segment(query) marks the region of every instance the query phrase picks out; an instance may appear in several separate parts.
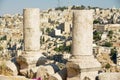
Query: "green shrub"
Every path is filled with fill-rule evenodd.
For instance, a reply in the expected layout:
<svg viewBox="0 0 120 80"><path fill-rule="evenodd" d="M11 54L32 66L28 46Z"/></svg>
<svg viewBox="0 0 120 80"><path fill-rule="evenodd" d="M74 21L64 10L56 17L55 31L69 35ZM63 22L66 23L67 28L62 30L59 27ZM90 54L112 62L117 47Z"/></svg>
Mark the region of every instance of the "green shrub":
<svg viewBox="0 0 120 80"><path fill-rule="evenodd" d="M101 35L102 33L98 31L94 31L93 34L93 38L96 42L97 41L101 40Z"/></svg>
<svg viewBox="0 0 120 80"><path fill-rule="evenodd" d="M109 31L107 36L111 39L113 35L113 31Z"/></svg>
<svg viewBox="0 0 120 80"><path fill-rule="evenodd" d="M95 20L94 19L93 24L97 24L101 22L99 20Z"/></svg>
<svg viewBox="0 0 120 80"><path fill-rule="evenodd" d="M73 5L71 9L78 10L82 10L86 8L84 5L78 6Z"/></svg>
<svg viewBox="0 0 120 80"><path fill-rule="evenodd" d="M112 49L111 50L110 57L113 62L116 63L117 61L116 60L117 56L117 52L116 48Z"/></svg>
<svg viewBox="0 0 120 80"><path fill-rule="evenodd" d="M105 66L106 69L109 69L110 68L110 64L108 62Z"/></svg>
<svg viewBox="0 0 120 80"><path fill-rule="evenodd" d="M110 42L105 42L102 46L108 47L112 47L113 44Z"/></svg>
<svg viewBox="0 0 120 80"><path fill-rule="evenodd" d="M64 52L64 51L69 53L71 49L71 46L59 46L59 47L54 49L55 51L60 52Z"/></svg>
<svg viewBox="0 0 120 80"><path fill-rule="evenodd" d="M7 36L5 34L4 36L0 38L0 40L7 40Z"/></svg>
<svg viewBox="0 0 120 80"><path fill-rule="evenodd" d="M62 6L64 7L59 7L55 8L55 10L59 10L64 11L66 9L68 9L68 7Z"/></svg>

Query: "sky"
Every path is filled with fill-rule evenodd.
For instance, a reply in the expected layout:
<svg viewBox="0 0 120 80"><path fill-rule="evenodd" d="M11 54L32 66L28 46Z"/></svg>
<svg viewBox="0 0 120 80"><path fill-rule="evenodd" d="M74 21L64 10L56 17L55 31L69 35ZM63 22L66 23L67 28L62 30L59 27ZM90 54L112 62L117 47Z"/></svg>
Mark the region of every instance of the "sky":
<svg viewBox="0 0 120 80"><path fill-rule="evenodd" d="M41 8L39 9L43 10L56 7L58 6L58 0L0 0L0 15L7 14L14 14L19 13L21 14L24 8ZM105 8L112 8L114 5L116 8L120 8L120 0L59 0L60 2L59 6L60 5L61 6L65 6L80 5L91 6Z"/></svg>

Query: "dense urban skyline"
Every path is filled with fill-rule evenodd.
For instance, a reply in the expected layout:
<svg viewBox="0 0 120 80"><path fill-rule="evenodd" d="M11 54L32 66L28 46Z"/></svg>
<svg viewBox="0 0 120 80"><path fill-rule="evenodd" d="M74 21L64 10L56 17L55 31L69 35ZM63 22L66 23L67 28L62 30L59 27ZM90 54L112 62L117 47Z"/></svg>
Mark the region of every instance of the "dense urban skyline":
<svg viewBox="0 0 120 80"><path fill-rule="evenodd" d="M50 0L52 1L48 0L39 0L33 1L35 0L29 1L31 0L18 0L20 1L16 0L12 1L14 0L0 0L0 15L6 14L10 13L8 14L22 13L22 9L25 8L35 8L46 9L53 8L59 6L66 6L79 5L92 6L97 7L108 8L112 8L114 5L116 8L120 8L120 4L119 6L120 1L118 0ZM60 1L59 5L58 2L58 1Z"/></svg>

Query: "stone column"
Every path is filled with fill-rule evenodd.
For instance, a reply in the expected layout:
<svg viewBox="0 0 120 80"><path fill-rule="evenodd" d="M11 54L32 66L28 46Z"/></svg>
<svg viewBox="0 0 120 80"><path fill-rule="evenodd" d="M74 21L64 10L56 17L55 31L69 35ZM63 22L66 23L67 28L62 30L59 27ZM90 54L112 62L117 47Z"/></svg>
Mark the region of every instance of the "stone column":
<svg viewBox="0 0 120 80"><path fill-rule="evenodd" d="M73 38L72 43L73 43L72 46L72 55L76 56L87 55L92 55L92 47L93 35L92 31L93 33L93 14L92 16L93 12L94 11L84 10L82 11L75 11L73 14L73 25L72 40Z"/></svg>
<svg viewBox="0 0 120 80"><path fill-rule="evenodd" d="M27 8L23 10L23 18L24 16L23 21L23 29L24 33L23 31L24 37L24 53L26 53L21 55L17 58L16 59L20 69L24 69L29 68L36 67L36 65L44 64L46 60L46 58L41 54L40 49L40 26L39 28L40 22L40 10L37 8Z"/></svg>
<svg viewBox="0 0 120 80"><path fill-rule="evenodd" d="M40 12L38 8L33 8L35 9L32 8L28 8L30 9L24 9L23 11L24 15L23 13L24 20L23 23L24 28L23 26L24 31L23 29L24 33L24 50L27 51L39 51L40 49L40 31L39 27L40 23Z"/></svg>
<svg viewBox="0 0 120 80"><path fill-rule="evenodd" d="M67 73L68 75L67 80L82 80L86 79L86 77L90 79L91 80L95 80L95 78L97 75L101 65L100 64L94 57L92 51L93 33L93 12L95 11L91 10L77 10L73 11L73 24L72 41L72 55L71 59L67 62L66 67L67 65Z"/></svg>

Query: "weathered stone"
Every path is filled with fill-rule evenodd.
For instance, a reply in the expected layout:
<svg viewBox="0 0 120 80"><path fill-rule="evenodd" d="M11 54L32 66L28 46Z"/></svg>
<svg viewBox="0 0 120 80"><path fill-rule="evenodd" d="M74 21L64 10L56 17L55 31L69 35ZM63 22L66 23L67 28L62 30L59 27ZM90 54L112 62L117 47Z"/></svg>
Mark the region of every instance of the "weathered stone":
<svg viewBox="0 0 120 80"><path fill-rule="evenodd" d="M0 80L30 80L22 76L6 76L0 75Z"/></svg>
<svg viewBox="0 0 120 80"><path fill-rule="evenodd" d="M99 73L98 79L101 80L120 80L120 73L101 73L100 75Z"/></svg>
<svg viewBox="0 0 120 80"><path fill-rule="evenodd" d="M47 78L48 78L49 75L52 75L61 70L59 68L57 65L53 64L48 64L50 65L40 66L39 68L36 75L37 78L41 77L43 80Z"/></svg>
<svg viewBox="0 0 120 80"><path fill-rule="evenodd" d="M48 80L66 80L67 76L67 71L68 70L64 69L60 71L54 74L55 75L50 75Z"/></svg>
<svg viewBox="0 0 120 80"><path fill-rule="evenodd" d="M27 52L27 53L20 56L16 58L16 61L20 69L30 68L35 67L37 66L35 65L41 65L45 64L45 63L47 59L44 57L46 56L44 56L39 52Z"/></svg>
<svg viewBox="0 0 120 80"><path fill-rule="evenodd" d="M9 79L8 78L4 76L0 76L0 80L11 80Z"/></svg>
<svg viewBox="0 0 120 80"><path fill-rule="evenodd" d="M99 65L96 59L93 59L95 58L91 56L87 57L83 57L82 55L82 58L75 60L77 59L71 59L71 62L69 59L69 63L68 61L66 68L67 66L67 73L68 75L67 80L75 80L79 79L83 80L85 77L89 77L91 80L95 80L95 78L98 74L98 70L100 69L100 63Z"/></svg>
<svg viewBox="0 0 120 80"><path fill-rule="evenodd" d="M101 65L100 64L94 57L92 52L92 48L93 34L93 10L75 10L73 13L73 28L72 37L73 35L72 42L72 56L70 60L69 59L66 65L67 69L67 75L68 73L67 80L82 80L86 78L87 77L91 79L89 80L95 80L95 78L98 74L98 70L99 70Z"/></svg>
<svg viewBox="0 0 120 80"><path fill-rule="evenodd" d="M39 67L33 67L35 68L25 69L20 70L20 75L25 76L29 78L36 78L36 74Z"/></svg>
<svg viewBox="0 0 120 80"><path fill-rule="evenodd" d="M13 62L9 61L4 61L6 62L1 62L0 66L1 68L0 69L0 73L6 75L12 76L16 76L18 73L17 68Z"/></svg>

